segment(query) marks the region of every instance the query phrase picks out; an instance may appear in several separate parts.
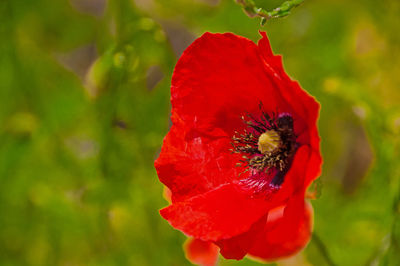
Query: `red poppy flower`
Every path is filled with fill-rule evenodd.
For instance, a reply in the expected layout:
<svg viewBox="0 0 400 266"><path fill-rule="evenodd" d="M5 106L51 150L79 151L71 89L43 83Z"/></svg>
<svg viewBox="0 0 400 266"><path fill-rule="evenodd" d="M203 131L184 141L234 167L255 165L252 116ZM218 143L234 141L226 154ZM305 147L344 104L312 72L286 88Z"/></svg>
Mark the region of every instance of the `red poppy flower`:
<svg viewBox="0 0 400 266"><path fill-rule="evenodd" d="M273 55L266 33L261 32L262 38L257 45L248 39L230 33L222 34L206 33L187 48L177 63L172 79L171 94L173 125L165 138L160 155L155 164L160 181L170 189L172 204L159 212L175 228L196 239L219 246L221 254L226 258L242 259L246 254L269 261L292 255L302 249L309 241L312 225L312 208L305 200L305 192L310 183L319 176L322 160L320 154L318 131L316 125L320 105L284 72L280 56Z"/></svg>

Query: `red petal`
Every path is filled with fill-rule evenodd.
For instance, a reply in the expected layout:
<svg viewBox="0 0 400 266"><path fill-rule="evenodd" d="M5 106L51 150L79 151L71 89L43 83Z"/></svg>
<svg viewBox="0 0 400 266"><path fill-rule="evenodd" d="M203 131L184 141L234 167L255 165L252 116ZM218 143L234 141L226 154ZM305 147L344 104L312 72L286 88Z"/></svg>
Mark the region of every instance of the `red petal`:
<svg viewBox="0 0 400 266"><path fill-rule="evenodd" d="M275 207L279 204L284 204L293 193L304 193L303 177L307 170L307 163L310 157L310 149L306 146L302 146L296 153L293 164L286 176L286 180L277 194L272 196L269 200L252 198L236 184L227 184L203 194L201 194L184 201L176 202L161 211L161 215L170 222L172 226L184 232L188 235L207 241L216 241L231 238L239 235L248 231L252 225L268 212L269 208ZM232 257L241 255L226 255ZM245 238L249 238L248 234Z"/></svg>
<svg viewBox="0 0 400 266"><path fill-rule="evenodd" d="M190 125L194 130L231 138L235 130L244 127L239 116L249 113L258 113L258 103L263 102L266 111L291 111L291 108L282 96L280 90L273 82L272 77L275 73L265 71L264 61L256 44L245 38L234 35L230 33L220 34L205 33L186 49L176 65L172 80L171 93L172 110L177 113L186 125Z"/></svg>
<svg viewBox="0 0 400 266"><path fill-rule="evenodd" d="M226 184L216 189L189 199L186 201L174 203L168 207L161 210L160 213L173 227L182 231L186 234L205 241L216 241L233 237L248 231L253 224L266 214L271 205L271 203L263 199L256 199L250 197L235 184Z"/></svg>
<svg viewBox="0 0 400 266"><path fill-rule="evenodd" d="M319 150L317 151L313 150L310 157L308 164L305 182L304 185L305 188L307 188L311 183L313 181L317 178L318 178L321 172L322 160L322 158Z"/></svg>
<svg viewBox="0 0 400 266"><path fill-rule="evenodd" d="M184 245L185 254L188 260L195 264L203 266L212 266L216 265L218 258L218 252L219 248L216 245L209 241L204 241L197 239L191 238L186 241Z"/></svg>
<svg viewBox="0 0 400 266"><path fill-rule="evenodd" d="M286 204L287 200L293 196L293 194L303 193L306 189L304 183L304 179L306 175L309 163L311 152L309 146L303 145L297 151L293 160L292 167L291 165L289 172L285 175L285 179L279 190L270 200L274 202L273 208L280 205Z"/></svg>
<svg viewBox="0 0 400 266"><path fill-rule="evenodd" d="M207 138L200 134L196 135L192 132L184 127L178 118L173 117L176 122L168 134L165 138L160 155L155 164L160 181L164 183L172 191L172 202L184 200L193 196L204 193L214 188L238 178L239 174L242 170L236 167L235 164L240 157L230 153L230 139L226 138Z"/></svg>
<svg viewBox="0 0 400 266"><path fill-rule="evenodd" d="M281 210L278 209L275 215L271 212L267 223L263 231L259 235L249 253L250 255L269 261L293 255L301 250L308 242L310 238L312 229L312 209L311 205L304 202L304 194L300 194L291 199L285 208L283 214L281 214Z"/></svg>
<svg viewBox="0 0 400 266"><path fill-rule="evenodd" d="M265 32L259 32L262 36L258 43L259 49L264 61L266 68L266 72L270 73L270 76L273 77L273 83L276 89L280 91L285 101L289 103L295 114L295 118L303 120L298 124L296 128L301 131L306 130L311 130L315 128L316 133L316 123L319 112L319 105L314 98L304 91L296 81L292 81L290 77L286 73L283 68L282 57L278 55L273 55L269 41ZM301 127L304 120L306 128Z"/></svg>
<svg viewBox="0 0 400 266"><path fill-rule="evenodd" d="M273 55L270 44L265 32L260 32L263 38L259 40L258 45L265 61L264 62L267 67L272 73L277 73L273 75L276 87L279 87L282 94L285 99L291 106L296 114L297 124L295 119L296 134L298 134L297 142L310 146L312 153L308 167L305 180L305 188L315 179L319 176L321 170L322 158L320 152L320 139L316 125L319 113L320 106L316 100L301 88L297 82L291 80L284 70L281 56L277 56Z"/></svg>
<svg viewBox="0 0 400 266"><path fill-rule="evenodd" d="M231 238L218 241L215 243L220 247L220 251L223 256L228 259L235 259L240 260L248 253L249 249L253 246L254 242L258 235L263 229L267 220L267 215L265 215L251 227L250 230L237 236Z"/></svg>

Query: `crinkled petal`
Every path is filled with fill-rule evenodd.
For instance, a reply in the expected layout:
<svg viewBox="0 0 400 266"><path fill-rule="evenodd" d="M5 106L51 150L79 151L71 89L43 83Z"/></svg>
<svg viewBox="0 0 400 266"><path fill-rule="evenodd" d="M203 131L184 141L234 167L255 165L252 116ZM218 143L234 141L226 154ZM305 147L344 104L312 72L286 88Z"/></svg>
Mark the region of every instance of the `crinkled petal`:
<svg viewBox="0 0 400 266"><path fill-rule="evenodd" d="M173 227L182 231L188 235L206 241L216 241L233 237L248 231L253 224L266 214L268 210L271 206L271 202L265 200L250 197L236 184L231 183L222 186L218 188L185 201L176 202L160 211L161 214Z"/></svg>
<svg viewBox="0 0 400 266"><path fill-rule="evenodd" d="M184 248L185 254L188 260L197 265L206 266L215 266L217 262L218 258L218 253L219 249L216 245L209 241L203 241L199 239L190 238L184 243Z"/></svg>
<svg viewBox="0 0 400 266"><path fill-rule="evenodd" d="M192 131L184 127L180 121L176 118L176 124L174 124L165 138L159 158L156 160L155 165L160 181L166 185L171 190L172 202L184 200L193 196L204 193L214 188L238 178L239 174L242 170L235 166L240 156L231 154L230 150L230 139L226 138L208 138L200 134L196 134Z"/></svg>
<svg viewBox="0 0 400 266"><path fill-rule="evenodd" d="M263 231L259 235L249 252L250 255L267 261L271 261L293 255L303 249L308 242L310 238L312 230L312 219L313 213L311 205L305 202L304 201L304 194L300 194L290 200L284 210L277 209L275 214L271 213Z"/></svg>

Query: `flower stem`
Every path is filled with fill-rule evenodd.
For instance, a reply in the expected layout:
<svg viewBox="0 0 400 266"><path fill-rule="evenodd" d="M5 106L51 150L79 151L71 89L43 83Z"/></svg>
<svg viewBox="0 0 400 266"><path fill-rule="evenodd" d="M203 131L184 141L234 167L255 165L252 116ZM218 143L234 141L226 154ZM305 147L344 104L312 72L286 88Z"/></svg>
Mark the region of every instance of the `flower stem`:
<svg viewBox="0 0 400 266"><path fill-rule="evenodd" d="M336 266L336 265L331 258L327 249L325 245L319 236L318 236L314 231L312 236L314 241L314 242L320 253L325 260L328 265L331 266Z"/></svg>
<svg viewBox="0 0 400 266"><path fill-rule="evenodd" d="M270 11L268 11L262 8L257 6L253 0L236 0L237 3L243 6L243 9L248 16L251 17L261 17L261 25L265 24L267 20L274 18L277 18L284 17L290 14L291 9L298 6L304 2L304 0L290 0L286 1L283 3L278 7Z"/></svg>

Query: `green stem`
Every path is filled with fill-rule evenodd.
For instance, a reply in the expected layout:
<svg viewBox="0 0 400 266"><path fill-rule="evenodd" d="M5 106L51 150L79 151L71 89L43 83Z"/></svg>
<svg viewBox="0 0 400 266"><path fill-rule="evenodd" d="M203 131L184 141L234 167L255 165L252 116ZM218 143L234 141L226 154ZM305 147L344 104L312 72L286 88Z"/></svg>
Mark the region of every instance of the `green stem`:
<svg viewBox="0 0 400 266"><path fill-rule="evenodd" d="M290 0L286 1L283 3L278 7L270 11L268 11L262 8L257 6L253 0L236 0L236 2L242 6L246 14L250 17L261 17L261 24L264 25L266 21L271 19L273 18L277 18L284 17L290 14L291 9L298 6L304 2L304 0Z"/></svg>
<svg viewBox="0 0 400 266"><path fill-rule="evenodd" d="M318 235L317 235L314 231L312 236L314 241L320 253L325 260L328 265L331 266L336 266L336 265L331 258L327 249L325 245Z"/></svg>

